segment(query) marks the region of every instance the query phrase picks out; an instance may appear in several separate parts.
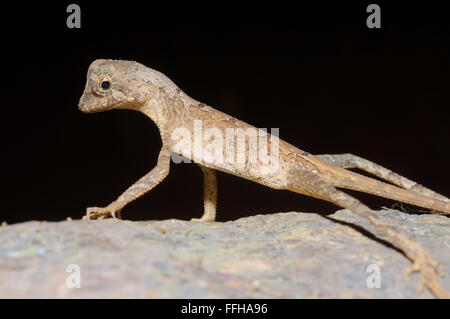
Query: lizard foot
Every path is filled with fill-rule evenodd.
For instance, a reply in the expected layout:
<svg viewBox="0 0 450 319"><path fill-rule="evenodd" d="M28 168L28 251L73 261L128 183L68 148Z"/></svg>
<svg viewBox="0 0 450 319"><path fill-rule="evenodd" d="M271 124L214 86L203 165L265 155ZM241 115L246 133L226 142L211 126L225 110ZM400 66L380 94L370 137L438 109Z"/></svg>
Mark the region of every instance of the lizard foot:
<svg viewBox="0 0 450 319"><path fill-rule="evenodd" d="M414 261L413 265L407 269L405 275L407 276L414 272L420 272L420 281L418 291L420 293L422 292L424 287L427 286L434 295L439 298L450 298L450 295L441 284L438 279L436 275L435 269L437 269L440 275L443 275L442 265L439 264L429 256L426 252L422 251Z"/></svg>
<svg viewBox="0 0 450 319"><path fill-rule="evenodd" d="M87 208L85 217L86 216L88 220L95 219L103 219L109 217L111 217L115 219L121 219L120 209L112 205L110 205L106 207L91 207Z"/></svg>
<svg viewBox="0 0 450 319"><path fill-rule="evenodd" d="M213 222L215 221L214 218L206 217L201 216L203 217L199 218L193 218L189 221L199 223L209 222Z"/></svg>

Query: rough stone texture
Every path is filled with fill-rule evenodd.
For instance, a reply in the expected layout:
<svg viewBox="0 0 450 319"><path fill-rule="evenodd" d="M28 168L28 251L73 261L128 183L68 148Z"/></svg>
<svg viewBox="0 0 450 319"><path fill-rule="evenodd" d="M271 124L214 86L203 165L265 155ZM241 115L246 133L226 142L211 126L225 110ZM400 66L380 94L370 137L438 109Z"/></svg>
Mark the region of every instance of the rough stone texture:
<svg viewBox="0 0 450 319"><path fill-rule="evenodd" d="M356 224L375 232L368 224L345 209L327 217L311 213L282 213L270 215L260 215L224 223L199 224L177 220L135 222L111 220L48 222L28 222L0 228L0 298L197 298L429 298L433 296L427 291L418 294L419 274L413 274L405 279L404 272L411 264L403 255L385 243L355 229ZM380 214L392 216L391 221L417 240L443 265L446 272L450 273L450 219L440 215L410 215L394 211L380 211ZM366 282L368 275L367 266L374 263L381 266L381 288L368 288ZM70 274L66 270L71 263L81 266L81 288L68 288L66 281ZM450 275L441 279L445 287L450 291ZM378 238L384 238L376 231Z"/></svg>

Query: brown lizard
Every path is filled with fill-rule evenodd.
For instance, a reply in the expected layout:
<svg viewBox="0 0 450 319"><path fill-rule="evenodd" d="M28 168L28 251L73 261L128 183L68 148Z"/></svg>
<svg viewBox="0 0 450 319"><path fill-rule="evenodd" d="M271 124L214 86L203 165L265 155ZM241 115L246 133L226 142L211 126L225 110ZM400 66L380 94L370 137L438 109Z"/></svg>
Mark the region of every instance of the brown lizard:
<svg viewBox="0 0 450 319"><path fill-rule="evenodd" d="M337 189L342 188L360 191L426 208L446 214L450 214L450 200L439 194L374 163L351 154L331 155L312 155L281 140L268 133L261 141L265 141L273 153L277 154L275 169L271 169L269 161L260 159L250 160L254 150L246 140L225 139L217 130L238 129L246 130L254 127L193 99L180 90L171 80L161 73L136 62L116 60L96 60L89 67L85 89L79 103L79 109L87 114L114 109L129 109L142 112L153 120L159 129L162 140L162 147L155 167L106 207L87 207L87 218L119 217L123 207L152 189L168 175L172 151L196 162L201 167L204 177L204 211L201 218L191 220L198 222L211 222L215 220L216 212L217 191L216 170L239 176L275 189L287 190L325 200L347 209L367 220L395 244L413 262L413 266L407 269L407 273L420 271L422 288L425 284L436 297L448 297L449 295L438 279L435 270L438 264L421 245L414 241L391 225L374 211L353 197ZM244 160L237 163L234 156L221 161L216 159L226 155L224 150L213 148L215 157L207 150L214 142L219 146L224 144L232 150L244 145ZM216 130L207 140L209 144L199 146L196 130L199 124L204 128ZM349 168L359 168L398 186L385 183L347 170ZM181 134L173 134L180 128L189 133L187 138L180 138Z"/></svg>

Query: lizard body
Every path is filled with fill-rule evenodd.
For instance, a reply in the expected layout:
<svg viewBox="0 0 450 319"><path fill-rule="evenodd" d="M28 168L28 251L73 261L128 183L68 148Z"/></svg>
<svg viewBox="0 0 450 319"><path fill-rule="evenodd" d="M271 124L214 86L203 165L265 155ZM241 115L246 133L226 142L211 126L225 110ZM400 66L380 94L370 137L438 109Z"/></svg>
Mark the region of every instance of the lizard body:
<svg viewBox="0 0 450 319"><path fill-rule="evenodd" d="M273 161L264 161L260 158L250 160L254 150L246 139L240 141L236 138L228 139L223 131L230 129L243 131L257 129L246 123L195 100L180 90L171 80L161 73L136 62L115 60L96 60L89 67L85 89L79 103L79 109L87 114L114 109L129 109L142 112L153 120L159 129L163 145L159 155L156 167L130 187L115 201L106 207L91 207L86 210L89 217L111 216L115 217L125 205L146 193L163 180L169 172L171 152L175 152L197 163L202 169L204 176L204 212L201 218L191 220L198 222L214 221L216 215L217 185L215 169L238 176L275 189L284 189L331 202L341 207L346 208L369 221L403 251L414 264L410 271L420 271L422 284L426 285L437 297L450 297L434 274L437 264L423 247L412 240L389 224L372 210L353 197L335 188L337 187L356 190L450 214L450 200L444 196L437 193L374 163L350 154L330 155L312 155L268 133L262 132L262 140L275 156L277 166L273 167ZM347 170L347 168L360 168L398 186L385 183ZM240 146L245 158L240 162L235 160L234 153L231 161L225 160L217 161L217 158L227 158L228 150L237 150ZM199 125L205 129L205 135L196 136ZM177 129L183 129L187 135L180 134L176 135ZM203 143L207 134L206 144L198 145L199 138ZM209 149L214 142L221 147Z"/></svg>

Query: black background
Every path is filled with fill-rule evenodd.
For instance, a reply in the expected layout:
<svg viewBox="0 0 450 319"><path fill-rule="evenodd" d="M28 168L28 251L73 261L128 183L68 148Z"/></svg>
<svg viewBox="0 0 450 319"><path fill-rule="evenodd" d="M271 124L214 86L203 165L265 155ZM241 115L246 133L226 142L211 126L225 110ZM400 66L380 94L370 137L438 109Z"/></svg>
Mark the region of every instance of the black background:
<svg viewBox="0 0 450 319"><path fill-rule="evenodd" d="M189 6L125 3L98 2L94 4L81 1L81 29L68 29L66 7L71 2L56 4L17 4L3 10L2 25L3 80L1 128L3 165L0 219L11 223L30 220L61 220L67 217L80 218L88 206L105 206L115 199L129 186L154 167L161 144L156 126L145 116L136 112L117 110L90 115L83 114L76 108L83 90L89 64L96 58L108 58L134 60L165 73L188 95L257 127L280 128L280 137L299 148L314 154L350 152L374 161L445 195L450 195L449 109L450 101L450 33L449 10L442 6L406 3L395 6L376 1L381 7L382 29L368 29L366 23L368 2L317 5L265 7L260 4L245 6L203 3ZM122 212L124 218L133 220L200 217L202 213L202 173L195 164L172 164L168 178L144 197L128 205ZM233 176L218 173L219 185L218 219L223 221L251 215L295 210L328 213L337 210L332 204L285 191L275 191ZM350 192L374 208L393 205L391 201L360 193Z"/></svg>

